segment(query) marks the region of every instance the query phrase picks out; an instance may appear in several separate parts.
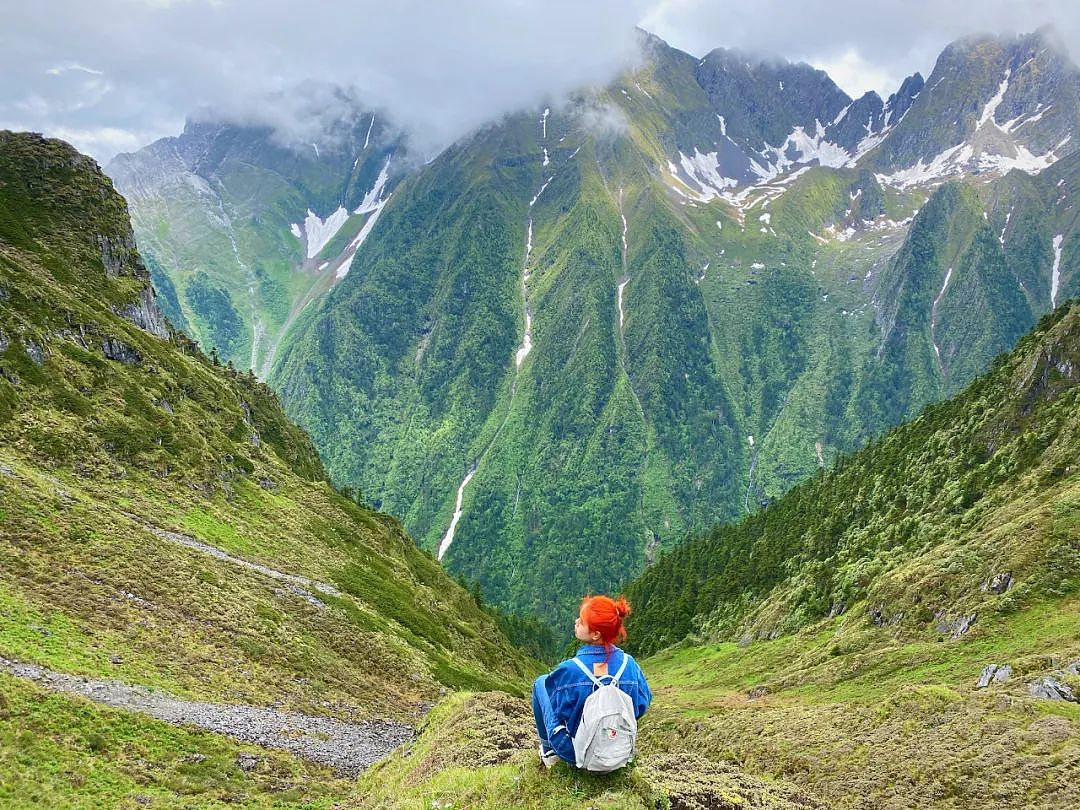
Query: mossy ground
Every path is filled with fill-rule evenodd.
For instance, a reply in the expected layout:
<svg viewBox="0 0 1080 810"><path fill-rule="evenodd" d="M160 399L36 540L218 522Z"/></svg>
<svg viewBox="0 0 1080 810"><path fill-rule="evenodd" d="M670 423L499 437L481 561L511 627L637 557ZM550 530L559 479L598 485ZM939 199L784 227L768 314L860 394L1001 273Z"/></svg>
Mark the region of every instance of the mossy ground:
<svg viewBox="0 0 1080 810"><path fill-rule="evenodd" d="M0 673L0 808L203 808L226 807L275 808L329 808L352 789L352 780L336 779L330 769L312 765L283 753L235 743L219 735L173 727L132 713L98 707L84 699L52 694L33 684Z"/></svg>
<svg viewBox="0 0 1080 810"><path fill-rule="evenodd" d="M734 762L751 772L788 779L839 808L971 807L990 802L1005 807L1068 807L1080 798L1080 705L1030 699L1026 683L1080 658L1080 598L1046 602L1009 616L987 617L960 640L907 636L851 618L832 619L793 636L750 644L697 645L689 642L647 660L647 671L657 699L647 727L649 743L660 750L678 750L687 744L706 757ZM984 665L1010 663L1015 670L1011 682L980 691L974 688Z"/></svg>
<svg viewBox="0 0 1080 810"><path fill-rule="evenodd" d="M790 785L753 776L728 764L712 763L688 751L655 755L647 748L633 765L609 775L590 774L559 763L547 770L538 760L531 709L526 701L498 693L455 694L432 711L418 740L362 777L357 787L358 798L346 804L361 808L412 808L416 810L523 807L541 810L601 808L608 810L663 808L730 810L753 807L783 810L824 806Z"/></svg>

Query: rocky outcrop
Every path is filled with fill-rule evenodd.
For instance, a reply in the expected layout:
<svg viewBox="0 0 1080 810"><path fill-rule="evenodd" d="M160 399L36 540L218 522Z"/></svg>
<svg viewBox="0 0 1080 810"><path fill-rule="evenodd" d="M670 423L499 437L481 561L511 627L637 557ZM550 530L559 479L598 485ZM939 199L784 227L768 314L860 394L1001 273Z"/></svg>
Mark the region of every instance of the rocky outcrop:
<svg viewBox="0 0 1080 810"><path fill-rule="evenodd" d="M106 338L102 343L102 349L104 356L108 359L120 362L129 365L136 365L142 362L142 358L140 354L137 350L123 342L115 338Z"/></svg>
<svg viewBox="0 0 1080 810"><path fill-rule="evenodd" d="M1070 687L1055 678L1047 676L1031 682L1028 687L1029 694L1034 698L1049 700L1061 700L1073 702L1080 702Z"/></svg>
<svg viewBox="0 0 1080 810"><path fill-rule="evenodd" d="M957 639L966 634L977 621L977 614L974 613L968 616L962 616L953 620L948 619L943 611L939 611L935 616L935 626L938 632L942 634L946 634L952 639Z"/></svg>
<svg viewBox="0 0 1080 810"><path fill-rule="evenodd" d="M990 664L984 668L976 685L976 689L985 689L993 683L1005 683L1010 679L1013 671L1011 666L1007 664L1002 665Z"/></svg>
<svg viewBox="0 0 1080 810"><path fill-rule="evenodd" d="M127 306L117 310L117 314L130 321L144 330L162 339L167 339L170 333L166 320L157 303L153 288L148 284L139 294L137 301Z"/></svg>

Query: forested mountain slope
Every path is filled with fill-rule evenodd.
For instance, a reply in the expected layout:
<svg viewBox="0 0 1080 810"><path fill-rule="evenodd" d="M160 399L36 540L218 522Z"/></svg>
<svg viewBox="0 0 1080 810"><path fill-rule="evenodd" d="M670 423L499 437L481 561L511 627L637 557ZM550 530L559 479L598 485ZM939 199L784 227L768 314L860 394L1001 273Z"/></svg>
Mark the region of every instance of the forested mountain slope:
<svg viewBox="0 0 1080 810"><path fill-rule="evenodd" d="M693 632L719 638L773 638L833 616L850 614L854 622L893 627L906 636L930 633L959 637L980 621L1072 595L1080 585L1080 527L1077 496L1080 479L1080 306L1070 304L1043 318L1037 329L954 399L930 406L917 418L796 487L762 511L738 523L716 527L670 550L627 589L637 606L633 620L637 650L651 653Z"/></svg>
<svg viewBox="0 0 1080 810"><path fill-rule="evenodd" d="M1050 30L1019 37L966 39L948 46L926 80L914 73L885 101L872 92L852 100L818 69L721 49L698 59L643 34L639 63L614 82L484 126L424 165L393 158L387 188L398 182L373 226L365 214L349 220L368 232L332 293L316 284L292 304L281 346L254 365L279 393L289 414L310 431L333 479L400 518L419 542L504 608L552 619L565 613L582 591L611 589L688 533L753 511L835 458L961 388L1048 311L1080 288L1075 237L1080 74ZM131 196L140 244L152 244L167 277L180 280L179 309L207 345L215 342L184 301L196 258L178 261L190 240L162 223L203 219L211 202L192 207L182 171L168 187L149 181L167 141L118 162L114 173ZM264 198L288 216L249 218L262 239L295 245L289 229L304 204L323 217L356 204L346 189L368 190L383 154L403 148L390 123L362 115L353 139L319 163L306 145L294 152L297 165L341 170L319 202L292 204L230 180L258 208ZM277 177L286 154L260 134L225 126L186 132L172 149L228 156L190 172L221 178L242 162ZM311 267L293 264L289 284L309 285ZM358 143L373 119L382 152ZM251 255L286 255L254 243ZM233 303L249 282L236 275Z"/></svg>
<svg viewBox="0 0 1080 810"><path fill-rule="evenodd" d="M883 165L873 142L848 152L819 132L812 147L804 137L816 121L837 121L851 102L822 73L803 66L746 63L719 52L699 62L650 38L642 67L609 88L486 129L449 150L399 188L373 238L357 256L356 272L298 329L271 378L291 413L311 430L332 473L394 513L451 567L481 581L486 595L500 605L554 617L584 589L608 590L661 547L696 529L749 512L835 457L964 385L1050 308L1054 266L1059 302L1076 285L1073 206L1077 161L1063 160L1039 175L989 173L936 191L941 178L910 184L861 167ZM876 133L885 139L902 114L924 115L925 92L959 94L944 57L927 91L915 79L889 102L898 113ZM997 41L971 44L971 62L991 72L1041 46L1039 37L982 54ZM745 108L747 94L782 92L786 105L755 105L774 117L746 122L727 112ZM759 152L781 124L796 131L783 148Z"/></svg>
<svg viewBox="0 0 1080 810"><path fill-rule="evenodd" d="M242 370L252 369L265 379L273 365L280 341L302 311L314 300L326 293L349 272L353 254L371 231L398 178L410 161L402 135L375 112L350 111L311 143L286 142L269 128L190 120L179 137L162 139L133 154L118 155L106 169L130 205L135 234L168 318L202 345ZM325 117L325 111L313 110L310 115Z"/></svg>

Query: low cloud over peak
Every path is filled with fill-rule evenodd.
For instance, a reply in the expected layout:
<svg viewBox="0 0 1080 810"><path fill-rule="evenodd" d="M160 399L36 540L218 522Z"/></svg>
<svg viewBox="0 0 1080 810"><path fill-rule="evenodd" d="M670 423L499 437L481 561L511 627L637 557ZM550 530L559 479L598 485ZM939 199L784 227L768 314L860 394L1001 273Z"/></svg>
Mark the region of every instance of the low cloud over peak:
<svg viewBox="0 0 1080 810"><path fill-rule="evenodd" d="M569 0L464 0L457 2L342 3L314 0L301 4L279 0L105 0L95 3L55 0L51 12L26 4L9 13L0 60L6 80L0 91L0 126L35 129L64 134L103 161L145 138L177 133L188 114L273 126L285 140L311 140L339 103L385 110L400 125L412 130L420 148L436 149L482 123L507 112L534 106L582 86L609 81L636 54L636 23L645 10L644 3L597 0L586 3Z"/></svg>
<svg viewBox="0 0 1080 810"><path fill-rule="evenodd" d="M0 39L0 127L37 130L67 139L102 160L181 130L185 117L213 115L225 120L272 126L284 142L310 142L350 105L381 110L411 132L413 144L429 154L484 122L550 101L587 86L606 83L637 56L638 25L699 56L718 46L778 55L823 69L852 97L872 88L885 98L917 69L927 76L939 51L950 41L983 30L994 32L1028 31L1049 22L1067 45L1080 41L1080 7L1072 0L986 0L973 20L969 0L910 0L902 4L868 4L863 0L810 0L797 4L768 0L749 5L697 0L467 0L452 3L404 0L395 3L261 0L48 0L6 8Z"/></svg>

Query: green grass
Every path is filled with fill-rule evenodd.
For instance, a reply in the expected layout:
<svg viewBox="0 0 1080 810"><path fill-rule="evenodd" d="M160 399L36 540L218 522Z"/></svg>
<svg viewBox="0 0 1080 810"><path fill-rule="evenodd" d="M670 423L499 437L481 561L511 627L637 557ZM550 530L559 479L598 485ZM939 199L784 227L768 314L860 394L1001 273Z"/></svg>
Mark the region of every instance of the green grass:
<svg viewBox="0 0 1080 810"><path fill-rule="evenodd" d="M327 808L335 806L352 788L352 780L336 779L328 769L298 760L290 755L230 741L218 735L178 728L128 712L97 707L85 699L52 694L13 676L0 673L0 808L44 807L59 808L139 807L202 808L236 807L267 808ZM243 771L236 762L241 754L255 756L259 764L251 771Z"/></svg>

